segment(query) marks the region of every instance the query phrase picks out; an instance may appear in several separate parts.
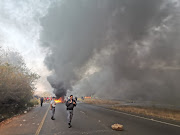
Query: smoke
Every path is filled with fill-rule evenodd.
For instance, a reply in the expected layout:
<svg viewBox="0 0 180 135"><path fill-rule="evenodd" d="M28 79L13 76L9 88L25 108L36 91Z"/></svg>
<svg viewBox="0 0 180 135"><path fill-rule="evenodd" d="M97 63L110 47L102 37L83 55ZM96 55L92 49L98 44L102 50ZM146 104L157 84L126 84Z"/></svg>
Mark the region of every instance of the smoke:
<svg viewBox="0 0 180 135"><path fill-rule="evenodd" d="M68 87L66 87L62 81L58 81L58 77L54 75L50 75L52 76L47 77L47 79L51 85L52 88L54 88L54 91L53 91L57 98L59 98L65 96L67 92Z"/></svg>
<svg viewBox="0 0 180 135"><path fill-rule="evenodd" d="M68 89L78 95L92 95L102 97L138 100L147 100L170 103L177 103L180 94L179 90L180 86L178 82L180 78L179 70L180 70L179 60L180 56L178 53L180 48L179 44L180 40L180 15L179 17L180 9L180 2L177 0L172 1L168 0L153 0L149 1L139 0L128 0L124 1L116 0L103 0L89 1L83 0L75 1L71 0L65 1L53 1L48 13L41 21L43 29L41 33L41 44L48 52L44 62L49 70L53 71L52 75L47 78L54 90L54 93L59 96L66 95Z"/></svg>

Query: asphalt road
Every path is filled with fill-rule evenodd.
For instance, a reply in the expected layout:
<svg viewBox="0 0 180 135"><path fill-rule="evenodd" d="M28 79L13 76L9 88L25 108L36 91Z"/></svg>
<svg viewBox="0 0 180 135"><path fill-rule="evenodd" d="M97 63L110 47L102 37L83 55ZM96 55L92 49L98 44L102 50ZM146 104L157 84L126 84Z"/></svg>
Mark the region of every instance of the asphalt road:
<svg viewBox="0 0 180 135"><path fill-rule="evenodd" d="M168 125L168 124L150 120L139 117L134 116L121 113L117 111L110 110L96 106L82 103L78 103L77 107L74 110L74 114L72 124L72 128L68 128L67 121L67 116L66 109L64 104L57 104L56 108L55 117L54 121L50 119L51 112L48 109L48 103L42 107L36 108L29 113L23 116L23 118L19 118L18 120L14 120L10 123L8 127L2 128L5 130L0 130L0 135L21 135L19 134L27 135L31 135L37 133L41 135L82 135L80 134L87 135L180 135L180 126L176 125ZM115 123L119 123L124 125L124 131L115 131L111 129L111 125ZM27 119L26 123L20 126L19 125L25 117ZM12 126L12 123L16 123L17 128L14 126ZM30 118L33 116L38 116L34 118ZM40 124L42 121L42 125ZM20 123L17 122L20 121ZM39 130L39 132L36 131ZM47 111L47 116L46 114Z"/></svg>

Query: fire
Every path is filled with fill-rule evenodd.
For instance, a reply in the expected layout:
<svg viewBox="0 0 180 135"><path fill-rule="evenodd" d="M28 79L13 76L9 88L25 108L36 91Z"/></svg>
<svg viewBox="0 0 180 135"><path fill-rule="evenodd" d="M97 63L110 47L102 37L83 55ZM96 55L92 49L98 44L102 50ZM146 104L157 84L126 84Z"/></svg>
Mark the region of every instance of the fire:
<svg viewBox="0 0 180 135"><path fill-rule="evenodd" d="M62 97L58 98L60 99L55 99L55 102L58 103L62 103L63 101Z"/></svg>
<svg viewBox="0 0 180 135"><path fill-rule="evenodd" d="M92 97L83 97L86 99L90 99Z"/></svg>

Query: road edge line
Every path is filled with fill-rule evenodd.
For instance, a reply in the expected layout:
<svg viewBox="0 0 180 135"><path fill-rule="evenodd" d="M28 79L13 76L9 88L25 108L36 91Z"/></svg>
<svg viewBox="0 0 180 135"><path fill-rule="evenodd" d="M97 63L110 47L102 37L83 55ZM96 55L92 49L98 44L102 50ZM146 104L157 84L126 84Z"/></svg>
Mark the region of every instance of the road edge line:
<svg viewBox="0 0 180 135"><path fill-rule="evenodd" d="M43 125L48 113L50 106L49 104L49 106L40 124L35 134L35 135L39 135L39 134L41 130Z"/></svg>
<svg viewBox="0 0 180 135"><path fill-rule="evenodd" d="M108 109L109 108L104 108L100 106L99 107L101 108L105 110L106 110L118 113L126 115L133 117L139 118L147 120L152 121L163 124L172 126L180 128L180 125L178 125L170 123L157 120L144 117L131 114L127 113L114 110Z"/></svg>

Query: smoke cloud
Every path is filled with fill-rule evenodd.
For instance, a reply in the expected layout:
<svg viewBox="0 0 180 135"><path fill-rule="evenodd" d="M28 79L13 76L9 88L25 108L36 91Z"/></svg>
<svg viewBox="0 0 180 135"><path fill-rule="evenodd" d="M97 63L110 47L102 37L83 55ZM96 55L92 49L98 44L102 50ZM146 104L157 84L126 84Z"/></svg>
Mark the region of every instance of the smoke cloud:
<svg viewBox="0 0 180 135"><path fill-rule="evenodd" d="M180 97L180 83L179 85L180 75L179 46L180 38L180 1L176 0L172 1L168 0L153 0L149 1L139 0L128 0L124 1L116 0L93 0L95 1L80 0L76 1L72 0L65 0L61 1L52 2L47 15L41 19L41 24L43 29L41 33L41 46L47 50L47 55L44 61L48 69L52 71L52 75L47 78L54 90L54 93L58 96L65 96L68 90L69 90L78 95L92 95L100 97L125 99L138 100L147 100L177 104Z"/></svg>

